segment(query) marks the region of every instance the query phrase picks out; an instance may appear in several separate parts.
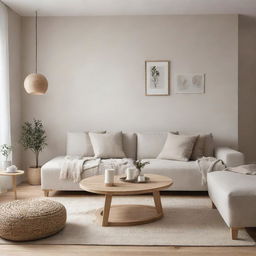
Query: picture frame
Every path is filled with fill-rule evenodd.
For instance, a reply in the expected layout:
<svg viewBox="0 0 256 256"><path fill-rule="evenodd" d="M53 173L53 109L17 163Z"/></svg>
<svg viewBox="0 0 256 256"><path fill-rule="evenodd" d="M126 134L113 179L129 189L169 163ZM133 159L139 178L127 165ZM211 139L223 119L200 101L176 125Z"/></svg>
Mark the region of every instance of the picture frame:
<svg viewBox="0 0 256 256"><path fill-rule="evenodd" d="M203 73L177 73L176 75L175 73L174 92L176 94L204 94L205 92L205 74Z"/></svg>
<svg viewBox="0 0 256 256"><path fill-rule="evenodd" d="M146 60L145 63L145 95L148 96L169 96L170 94L170 61L168 60Z"/></svg>

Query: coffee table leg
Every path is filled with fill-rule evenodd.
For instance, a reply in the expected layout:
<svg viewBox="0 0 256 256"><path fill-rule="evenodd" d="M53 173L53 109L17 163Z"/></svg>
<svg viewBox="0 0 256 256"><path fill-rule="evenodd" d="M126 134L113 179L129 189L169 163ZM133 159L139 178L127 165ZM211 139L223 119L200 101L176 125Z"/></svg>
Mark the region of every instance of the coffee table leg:
<svg viewBox="0 0 256 256"><path fill-rule="evenodd" d="M102 226L108 226L108 222L110 210L112 198L112 195L105 195L105 202L103 211L103 215Z"/></svg>
<svg viewBox="0 0 256 256"><path fill-rule="evenodd" d="M15 201L17 198L16 184L16 176L12 176L12 181L14 196Z"/></svg>
<svg viewBox="0 0 256 256"><path fill-rule="evenodd" d="M159 191L154 191L153 194L155 205L157 213L163 215L163 210L161 202L160 193Z"/></svg>

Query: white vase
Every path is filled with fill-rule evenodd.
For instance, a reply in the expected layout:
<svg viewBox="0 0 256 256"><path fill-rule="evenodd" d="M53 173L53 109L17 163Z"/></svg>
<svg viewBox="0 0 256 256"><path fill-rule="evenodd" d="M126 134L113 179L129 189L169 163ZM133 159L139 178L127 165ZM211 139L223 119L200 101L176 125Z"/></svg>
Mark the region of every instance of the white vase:
<svg viewBox="0 0 256 256"><path fill-rule="evenodd" d="M11 166L11 161L1 161L1 169L6 170L7 167Z"/></svg>

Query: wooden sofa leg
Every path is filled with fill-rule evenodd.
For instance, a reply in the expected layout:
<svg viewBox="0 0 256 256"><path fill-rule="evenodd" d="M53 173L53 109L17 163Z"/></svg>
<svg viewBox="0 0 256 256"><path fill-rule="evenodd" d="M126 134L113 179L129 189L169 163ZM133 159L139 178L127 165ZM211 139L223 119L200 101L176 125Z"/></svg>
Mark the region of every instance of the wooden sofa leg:
<svg viewBox="0 0 256 256"><path fill-rule="evenodd" d="M232 240L237 240L238 234L238 228L233 228L235 227L231 228L230 229Z"/></svg>
<svg viewBox="0 0 256 256"><path fill-rule="evenodd" d="M50 196L49 195L50 190L43 190L44 192L44 196L46 197Z"/></svg>
<svg viewBox="0 0 256 256"><path fill-rule="evenodd" d="M214 203L212 202L211 201L212 205L212 209L216 209L216 207Z"/></svg>

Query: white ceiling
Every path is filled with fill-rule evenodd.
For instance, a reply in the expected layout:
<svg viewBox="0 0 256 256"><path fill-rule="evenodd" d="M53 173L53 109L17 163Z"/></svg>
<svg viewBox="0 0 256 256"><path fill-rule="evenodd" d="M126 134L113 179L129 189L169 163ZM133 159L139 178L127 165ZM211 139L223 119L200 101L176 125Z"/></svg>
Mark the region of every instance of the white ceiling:
<svg viewBox="0 0 256 256"><path fill-rule="evenodd" d="M34 15L35 10L38 10L40 16L82 16L113 15L154 15L177 14L233 14L256 15L256 0L1 0L8 6L22 16L30 16Z"/></svg>

